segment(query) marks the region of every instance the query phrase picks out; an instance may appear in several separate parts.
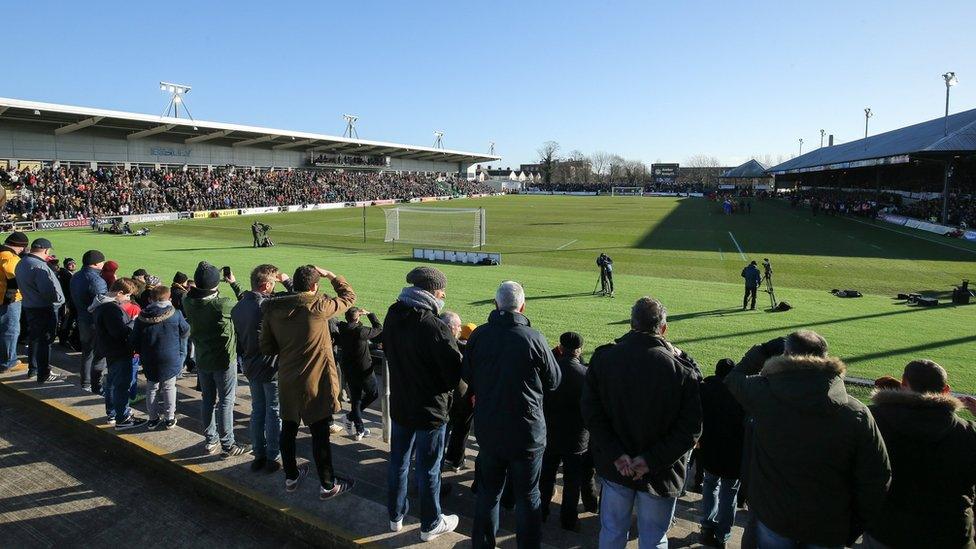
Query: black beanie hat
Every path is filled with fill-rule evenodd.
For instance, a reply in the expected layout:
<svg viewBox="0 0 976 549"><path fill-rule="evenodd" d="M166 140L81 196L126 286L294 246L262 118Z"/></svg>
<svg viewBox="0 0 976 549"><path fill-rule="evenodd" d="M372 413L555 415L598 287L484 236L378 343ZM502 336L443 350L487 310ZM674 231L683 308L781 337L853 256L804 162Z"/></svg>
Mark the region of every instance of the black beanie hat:
<svg viewBox="0 0 976 549"><path fill-rule="evenodd" d="M197 287L203 290L212 290L217 288L221 279L221 274L218 268L205 261L199 263L194 275L194 281Z"/></svg>
<svg viewBox="0 0 976 549"><path fill-rule="evenodd" d="M583 339L581 335L575 332L565 332L560 337L560 344L565 350L572 351L582 348L583 344Z"/></svg>
<svg viewBox="0 0 976 549"><path fill-rule="evenodd" d="M5 244L21 247L25 247L29 244L29 240L26 234L22 232L17 231L12 233L6 237Z"/></svg>
<svg viewBox="0 0 976 549"><path fill-rule="evenodd" d="M97 264L105 261L106 259L104 255L101 251L95 250L88 250L83 254L82 258L82 262L84 266L89 266Z"/></svg>

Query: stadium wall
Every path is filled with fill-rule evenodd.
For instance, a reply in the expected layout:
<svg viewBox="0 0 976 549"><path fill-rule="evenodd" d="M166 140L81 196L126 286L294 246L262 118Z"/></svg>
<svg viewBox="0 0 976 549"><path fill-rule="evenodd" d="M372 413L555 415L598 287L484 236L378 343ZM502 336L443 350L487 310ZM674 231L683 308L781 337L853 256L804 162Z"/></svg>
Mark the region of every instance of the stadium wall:
<svg viewBox="0 0 976 549"><path fill-rule="evenodd" d="M124 133L104 128L95 128L77 131L63 135L56 135L51 131L40 131L36 125L7 121L0 125L0 159L47 161L117 163L206 166L278 167L291 168L307 167L307 152L282 148L278 150L256 147L234 147L213 142L185 143L181 140L160 138L155 135L141 139L127 140ZM412 171L458 173L467 168L461 164L392 158L390 168L396 171Z"/></svg>

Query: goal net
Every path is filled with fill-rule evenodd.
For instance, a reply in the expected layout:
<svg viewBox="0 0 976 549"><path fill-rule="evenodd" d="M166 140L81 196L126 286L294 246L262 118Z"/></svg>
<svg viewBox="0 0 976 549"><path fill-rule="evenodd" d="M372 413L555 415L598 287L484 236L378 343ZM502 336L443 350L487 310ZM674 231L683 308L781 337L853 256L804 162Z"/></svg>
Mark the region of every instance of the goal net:
<svg viewBox="0 0 976 549"><path fill-rule="evenodd" d="M385 242L404 242L425 245L479 247L486 243L486 225L485 210L481 208L452 208L405 206L384 209L386 224Z"/></svg>
<svg viewBox="0 0 976 549"><path fill-rule="evenodd" d="M644 194L643 187L612 187L611 192L612 196L641 196Z"/></svg>

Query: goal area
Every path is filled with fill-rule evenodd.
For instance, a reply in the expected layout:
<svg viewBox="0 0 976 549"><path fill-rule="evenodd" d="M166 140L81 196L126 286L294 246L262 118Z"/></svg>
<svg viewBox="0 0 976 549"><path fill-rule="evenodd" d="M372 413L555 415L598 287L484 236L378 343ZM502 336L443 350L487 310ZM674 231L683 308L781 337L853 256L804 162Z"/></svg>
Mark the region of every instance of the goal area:
<svg viewBox="0 0 976 549"><path fill-rule="evenodd" d="M400 242L429 245L474 248L483 246L486 242L486 217L484 208L452 208L409 206L400 206L385 209L386 229L384 241L393 243Z"/></svg>
<svg viewBox="0 0 976 549"><path fill-rule="evenodd" d="M611 196L643 196L644 192L643 187L620 186L618 187L611 187Z"/></svg>

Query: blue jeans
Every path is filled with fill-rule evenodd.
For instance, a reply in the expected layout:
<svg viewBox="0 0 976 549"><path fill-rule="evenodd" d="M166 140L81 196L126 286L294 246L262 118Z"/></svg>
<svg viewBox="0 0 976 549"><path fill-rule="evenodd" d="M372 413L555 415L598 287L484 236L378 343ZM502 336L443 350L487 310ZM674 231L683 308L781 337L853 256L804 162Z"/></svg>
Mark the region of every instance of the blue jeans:
<svg viewBox="0 0 976 549"><path fill-rule="evenodd" d="M757 532L758 544L761 549L835 549L834 547L805 543L797 542L788 538L784 537L770 529L759 520L757 523ZM841 546L837 546L836 549L840 549Z"/></svg>
<svg viewBox="0 0 976 549"><path fill-rule="evenodd" d="M32 308L24 308L28 326L29 346L29 367L31 371L36 371L38 381L46 380L50 373L50 357L51 345L55 341L57 329L57 309L53 306L48 307Z"/></svg>
<svg viewBox="0 0 976 549"><path fill-rule="evenodd" d="M265 383L249 381L252 406L250 420L250 432L255 458L266 457L269 461L278 460L280 453L279 447L281 428L281 421L279 413L278 386L277 380Z"/></svg>
<svg viewBox="0 0 976 549"><path fill-rule="evenodd" d="M441 509L440 505L441 463L445 440L445 425L429 430L417 430L402 426L391 420L391 440L390 459L388 473L388 511L391 522L400 520L407 514L409 507L407 498L408 488L408 477L411 455L416 445L416 474L420 499L420 514L422 531L431 531L440 521Z"/></svg>
<svg viewBox="0 0 976 549"><path fill-rule="evenodd" d="M702 521L701 526L703 531L711 530L719 541L728 541L736 513L736 499L740 484L739 479L723 479L705 470L704 475L702 506Z"/></svg>
<svg viewBox="0 0 976 549"><path fill-rule="evenodd" d="M231 367L221 371L197 371L202 395L202 411L201 420L205 430L204 434L206 443L210 444L218 440L218 432L222 448L229 448L235 444L233 425L233 409L236 398L237 376L235 368Z"/></svg>
<svg viewBox="0 0 976 549"><path fill-rule="evenodd" d="M108 371L107 386L105 390L106 412L108 417L121 422L131 414L129 406L129 391L132 375L133 365L131 357L108 360Z"/></svg>
<svg viewBox="0 0 976 549"><path fill-rule="evenodd" d="M495 548L499 519L499 503L507 478L512 484L512 493L515 500L517 544L519 548L538 548L541 543L541 498L539 486L543 457L543 451L528 452L516 459L509 459L494 455L482 447L476 459L476 473L478 484L474 520L472 531L472 546L476 548L483 547Z"/></svg>
<svg viewBox="0 0 976 549"><path fill-rule="evenodd" d="M668 545L667 534L675 512L676 498L661 497L645 492L639 492L604 479L600 511L601 528L599 538L599 545L601 549L625 548L631 523L631 515L636 500L639 549L657 548L666 549Z"/></svg>
<svg viewBox="0 0 976 549"><path fill-rule="evenodd" d="M0 306L0 371L6 370L17 364L18 360L17 343L20 330L20 321L22 309L22 304L19 300L9 304Z"/></svg>

